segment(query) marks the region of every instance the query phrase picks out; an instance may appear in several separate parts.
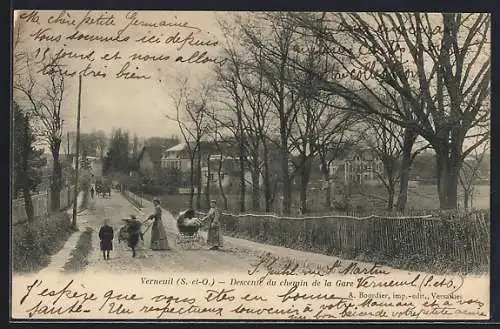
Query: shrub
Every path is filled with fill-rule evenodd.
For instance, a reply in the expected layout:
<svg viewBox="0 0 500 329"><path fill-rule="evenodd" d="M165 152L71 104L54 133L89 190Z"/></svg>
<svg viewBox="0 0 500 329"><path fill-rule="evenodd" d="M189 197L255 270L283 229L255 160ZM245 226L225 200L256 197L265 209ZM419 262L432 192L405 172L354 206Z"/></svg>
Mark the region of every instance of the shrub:
<svg viewBox="0 0 500 329"><path fill-rule="evenodd" d="M73 232L69 216L65 211L60 213L53 214L43 218L40 218L32 222L24 222L12 227L12 264L14 272L36 272L47 266L50 262L50 257L62 249L66 241Z"/></svg>

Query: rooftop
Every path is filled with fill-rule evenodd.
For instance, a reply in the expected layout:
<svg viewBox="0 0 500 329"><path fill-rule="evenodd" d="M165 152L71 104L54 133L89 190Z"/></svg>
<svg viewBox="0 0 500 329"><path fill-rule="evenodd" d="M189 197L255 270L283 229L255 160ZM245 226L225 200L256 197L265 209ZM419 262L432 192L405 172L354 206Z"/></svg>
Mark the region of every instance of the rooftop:
<svg viewBox="0 0 500 329"><path fill-rule="evenodd" d="M166 150L165 152L171 152L182 151L187 148L187 143L183 142L183 143L178 144Z"/></svg>

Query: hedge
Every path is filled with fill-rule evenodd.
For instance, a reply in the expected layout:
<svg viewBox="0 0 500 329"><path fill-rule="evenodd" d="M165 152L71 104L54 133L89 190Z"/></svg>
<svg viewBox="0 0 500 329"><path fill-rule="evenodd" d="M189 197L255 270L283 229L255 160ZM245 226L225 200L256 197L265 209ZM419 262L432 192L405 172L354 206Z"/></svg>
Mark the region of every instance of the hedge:
<svg viewBox="0 0 500 329"><path fill-rule="evenodd" d="M60 212L44 217L38 219L32 222L25 222L12 226L12 267L14 272L36 272L47 266L50 262L50 257L58 252L73 232L69 215L65 212Z"/></svg>

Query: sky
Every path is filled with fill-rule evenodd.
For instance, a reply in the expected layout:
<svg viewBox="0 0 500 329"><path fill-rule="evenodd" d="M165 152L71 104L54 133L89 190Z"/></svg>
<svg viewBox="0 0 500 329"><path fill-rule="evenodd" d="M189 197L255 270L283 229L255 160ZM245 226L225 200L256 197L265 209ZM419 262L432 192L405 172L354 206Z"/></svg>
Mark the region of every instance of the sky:
<svg viewBox="0 0 500 329"><path fill-rule="evenodd" d="M175 115L175 108L172 102L172 96L176 88L175 77L180 75L195 81L205 80L209 70L209 64L195 64L175 63L172 59L180 56L189 57L195 51L207 51L214 58L221 47L191 47L187 44L178 51L178 45L164 44L143 44L133 41L144 35L157 35L163 41L179 32L179 38L184 39L193 31L193 38L213 41L221 39L221 34L213 12L161 12L93 11L88 14L84 11L37 11L38 20L34 19L30 11L24 11L24 18L20 19L20 12L16 12L16 26L21 32L21 43L15 48L37 52L38 47L42 55L47 47L56 54L60 49L86 55L93 50L92 61L65 58L64 63L68 66L68 70L79 71L89 63L96 69L108 66L106 78L83 77L82 81L81 104L81 132L104 130L107 134L114 128L121 128L141 137L168 136L178 133L177 123L167 118L164 114ZM121 43L64 39L77 31L87 34L116 36L118 32L134 20L138 23L146 21L159 24L163 20L167 22L187 22L190 27L158 27L128 26L120 36L130 36L130 41ZM76 118L78 99L78 79L76 75L65 79L66 85L63 114L65 121L65 130L74 131L76 126ZM151 79L118 79L114 77L128 60L127 56L137 52L144 54L170 56L172 60L149 63L129 61L131 65L128 70L137 74L151 75ZM90 25L92 19L96 19L102 14L108 18L113 14L114 25ZM36 41L36 33L41 30L48 29L42 34L54 36L60 34L61 38L58 42L45 40L39 33ZM105 53L111 55L120 50L121 60L107 61L100 59ZM58 17L66 19L59 19L58 23L54 23ZM139 65L141 70L135 70ZM74 20L74 25L69 24Z"/></svg>
<svg viewBox="0 0 500 329"><path fill-rule="evenodd" d="M88 132L102 130L109 134L113 128L120 128L143 138L154 137L169 137L173 135L181 135L176 122L167 118L175 115L175 106L171 97L177 94L178 85L176 77L187 77L192 83L206 83L211 81L210 64L192 64L175 62L175 58L182 56L187 58L196 51L200 53L206 51L209 57L218 58L224 38L216 20L217 16L227 17L232 14L227 12L191 11L53 11L16 11L15 16L15 26L20 32L20 42L16 47L15 52L27 51L34 55L39 54L39 59L48 47L48 53L58 53L61 49L67 56L63 60L68 72L78 71L90 64L95 71L102 70L108 75L104 78L84 77L82 81L81 102L81 132ZM78 99L78 80L77 75L66 78L63 111L65 131L75 131ZM86 35L131 38L126 42L71 40L66 38L78 32L82 38ZM128 71L152 77L146 80L116 78L115 75L128 61L130 65ZM143 55L170 56L169 60L155 61L133 61L128 57L135 53L139 53ZM148 37L157 36L160 43L145 43L135 41L144 36ZM194 42L213 44L197 46L181 42L191 34ZM106 54L111 59L116 52L120 53L120 60L105 60L101 58ZM41 74L33 75L42 83L47 82ZM71 59L69 55L91 58L89 59ZM171 41L176 39L180 41L173 45ZM216 40L220 44L213 46ZM153 24L162 25L154 28Z"/></svg>

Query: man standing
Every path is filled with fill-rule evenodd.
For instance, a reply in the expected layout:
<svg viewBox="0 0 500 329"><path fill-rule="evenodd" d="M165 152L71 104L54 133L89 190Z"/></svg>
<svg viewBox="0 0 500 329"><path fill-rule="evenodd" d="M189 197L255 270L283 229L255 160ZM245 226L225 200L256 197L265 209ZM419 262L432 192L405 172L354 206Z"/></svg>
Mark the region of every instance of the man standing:
<svg viewBox="0 0 500 329"><path fill-rule="evenodd" d="M223 238L221 230L220 218L221 214L220 210L217 208L216 201L212 200L210 203L210 209L207 215L203 218L203 222L207 220L209 225L208 230L207 243L211 250L219 250L223 245Z"/></svg>

